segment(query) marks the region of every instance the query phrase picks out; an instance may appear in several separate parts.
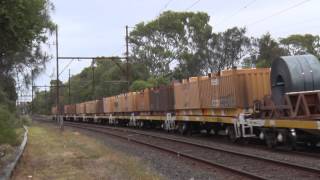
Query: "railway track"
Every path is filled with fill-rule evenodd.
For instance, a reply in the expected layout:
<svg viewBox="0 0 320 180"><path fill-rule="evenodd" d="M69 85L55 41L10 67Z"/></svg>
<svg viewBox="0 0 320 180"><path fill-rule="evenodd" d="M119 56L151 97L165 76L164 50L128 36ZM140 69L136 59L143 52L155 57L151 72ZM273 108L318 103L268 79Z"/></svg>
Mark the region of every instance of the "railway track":
<svg viewBox="0 0 320 180"><path fill-rule="evenodd" d="M229 142L224 139L220 137L216 138L214 140L215 144L217 142L220 144L226 145L241 146L245 144L246 147L252 148L265 151L273 152L284 155L298 156L301 157L308 157L316 159L320 159L320 151L319 147L317 150L313 150L305 149L308 147L298 147L300 148L296 150L281 148L268 149L262 144L255 144L258 142L250 142L250 144L246 143L241 143L243 144ZM192 139L199 140L205 140L209 142L212 142L213 138L212 140L213 137L207 137L201 136L199 137L192 137Z"/></svg>
<svg viewBox="0 0 320 180"><path fill-rule="evenodd" d="M306 156L314 158L320 158L320 154L317 154L309 152L295 151L292 153L298 155L302 156Z"/></svg>
<svg viewBox="0 0 320 180"><path fill-rule="evenodd" d="M245 177L257 179L283 179L294 176L299 179L314 179L319 178L320 171L319 169L307 167L296 164L286 162L248 154L228 150L214 147L207 145L170 137L163 135L155 134L147 132L143 132L125 128L119 128L87 124L84 127L83 124L66 122L66 126L68 126L85 129L114 136L131 141L136 143L145 145L178 155L179 156L194 160L212 166L220 168Z"/></svg>

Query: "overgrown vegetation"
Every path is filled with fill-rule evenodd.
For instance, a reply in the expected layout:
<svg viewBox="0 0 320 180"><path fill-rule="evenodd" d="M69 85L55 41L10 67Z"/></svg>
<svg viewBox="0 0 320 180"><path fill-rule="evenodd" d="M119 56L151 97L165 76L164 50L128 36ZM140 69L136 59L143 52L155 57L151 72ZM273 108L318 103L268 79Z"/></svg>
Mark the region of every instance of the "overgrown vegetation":
<svg viewBox="0 0 320 180"><path fill-rule="evenodd" d="M0 130L1 128L0 137L0 144L16 144L17 142L17 136L14 129L14 123L11 123L14 121L14 117L13 116L7 107L3 105L0 105Z"/></svg>
<svg viewBox="0 0 320 180"><path fill-rule="evenodd" d="M22 119L17 115L15 106L17 98L16 87L22 85L18 83L30 84L30 77L31 69L36 76L43 68L45 63L49 58L43 51L41 45L47 41L47 36L53 30L54 26L50 19L50 12L53 8L53 7L49 0L2 0L0 3L0 82L0 144L6 143L13 144L17 143L17 136L15 132L15 127L21 127Z"/></svg>

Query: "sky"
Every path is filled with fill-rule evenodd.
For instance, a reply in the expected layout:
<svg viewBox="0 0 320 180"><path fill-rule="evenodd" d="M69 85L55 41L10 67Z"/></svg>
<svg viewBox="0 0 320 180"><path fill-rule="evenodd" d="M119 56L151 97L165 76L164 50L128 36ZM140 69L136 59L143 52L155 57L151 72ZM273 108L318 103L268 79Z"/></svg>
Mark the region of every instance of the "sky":
<svg viewBox="0 0 320 180"><path fill-rule="evenodd" d="M170 10L175 11L199 11L206 12L210 17L210 24L215 32L219 32L235 26L246 27L248 36L258 37L268 32L275 38L285 37L291 34L302 34L307 33L316 34L320 34L320 14L319 10L320 4L320 0L215 0L118 0L114 1L108 0L51 0L56 9L52 12L52 20L59 26L59 56L88 56L92 57L101 56L121 56L125 51L125 26L134 27L134 25L143 21L147 22L158 17L162 11ZM49 39L51 45L47 47L49 54L53 55L53 59L46 64L46 70L36 78L35 85L49 85L51 79L55 79L55 57L54 36ZM71 75L77 74L84 68L91 65L91 60L74 61L66 60L60 60L59 64L60 74L60 79L65 82L68 80L68 70L70 69Z"/></svg>

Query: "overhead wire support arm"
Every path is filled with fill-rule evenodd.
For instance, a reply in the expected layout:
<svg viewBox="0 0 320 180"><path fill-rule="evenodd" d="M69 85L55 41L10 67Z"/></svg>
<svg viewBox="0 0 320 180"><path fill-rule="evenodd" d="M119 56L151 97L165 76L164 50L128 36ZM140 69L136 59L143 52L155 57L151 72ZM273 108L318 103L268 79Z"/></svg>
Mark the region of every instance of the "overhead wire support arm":
<svg viewBox="0 0 320 180"><path fill-rule="evenodd" d="M41 87L39 88L44 87L44 88L51 87L58 87L55 85L49 85L51 86L45 85L38 85L40 86L37 85L32 86L37 88ZM59 87L67 87L64 85L59 85Z"/></svg>
<svg viewBox="0 0 320 180"><path fill-rule="evenodd" d="M126 57L112 56L105 56L89 57L73 57L69 56L71 57L65 56L67 57L59 57L57 58L62 60L65 59L69 59L69 60L71 59L78 60L76 59L81 60L91 60L93 59L98 60L102 59L100 60L107 59L105 60L109 59L107 60L112 59L126 59Z"/></svg>
<svg viewBox="0 0 320 180"><path fill-rule="evenodd" d="M114 56L101 56L93 57L87 56L89 57L83 56L61 56L63 57L58 57L59 60L110 60L114 62L121 70L124 74L128 74L128 59L127 55L126 57ZM126 69L123 68L120 63L114 60L126 60L127 66L126 64ZM128 75L127 76L127 81L128 79ZM62 72L59 74L60 75Z"/></svg>

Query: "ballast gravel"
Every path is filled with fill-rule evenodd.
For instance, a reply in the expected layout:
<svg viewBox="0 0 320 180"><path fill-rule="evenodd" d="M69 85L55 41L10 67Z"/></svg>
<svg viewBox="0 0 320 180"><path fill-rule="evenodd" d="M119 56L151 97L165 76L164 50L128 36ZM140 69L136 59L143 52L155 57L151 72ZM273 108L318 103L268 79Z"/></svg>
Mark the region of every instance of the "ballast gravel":
<svg viewBox="0 0 320 180"><path fill-rule="evenodd" d="M245 179L229 172L217 168L213 168L206 165L202 164L186 159L164 152L148 147L131 142L118 138L99 133L77 128L71 127L66 127L67 129L71 129L73 130L95 138L107 146L121 152L137 157L145 163L154 171L156 172L165 179L186 180L186 179L191 180L208 180Z"/></svg>

